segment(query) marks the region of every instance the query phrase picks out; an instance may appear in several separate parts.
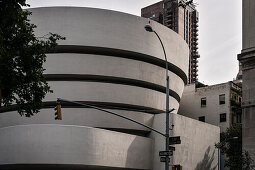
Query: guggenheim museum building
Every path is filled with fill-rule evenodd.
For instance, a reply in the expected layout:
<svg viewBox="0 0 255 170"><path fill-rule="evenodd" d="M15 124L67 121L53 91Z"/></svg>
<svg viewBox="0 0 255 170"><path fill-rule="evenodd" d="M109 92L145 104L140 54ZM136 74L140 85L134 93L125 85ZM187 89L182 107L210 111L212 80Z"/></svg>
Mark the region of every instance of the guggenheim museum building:
<svg viewBox="0 0 255 170"><path fill-rule="evenodd" d="M53 92L44 98L44 106L38 114L30 118L22 117L14 110L0 110L0 169L6 170L29 169L69 169L136 170L160 170L165 165L159 161L158 151L164 149L165 139L161 136L137 124L101 111L69 103L62 103L62 120L55 120L54 109L58 98L90 104L118 113L164 132L165 124L164 114L166 106L166 99L165 58L160 42L155 34L145 31L144 26L148 23L148 19L120 12L100 9L77 7L45 7L41 8L28 9L32 12L31 23L37 25L35 33L38 38L51 32L66 37L66 40L60 42L54 53L47 54L47 60L44 66L45 70L44 74ZM187 44L177 33L158 23L151 21L151 25L161 38L166 50L169 66L168 70L170 78L170 108L175 108L170 124L185 118L174 118L178 110L184 86L187 82L189 49ZM210 139L217 137L215 127L208 128L207 125L202 125L197 127L193 127L196 133L189 136L183 137L181 149L175 151L177 155L185 153L184 157L180 157L178 164L187 163L193 164L196 154L193 154L192 161L186 152L195 147L184 141L206 129L213 132L209 140L213 146L215 142ZM193 152L198 153L203 157L206 148L204 144L199 144L200 149ZM172 135L181 135L181 131L177 134L171 130ZM176 122L174 128L178 128ZM201 142L207 142L206 138Z"/></svg>

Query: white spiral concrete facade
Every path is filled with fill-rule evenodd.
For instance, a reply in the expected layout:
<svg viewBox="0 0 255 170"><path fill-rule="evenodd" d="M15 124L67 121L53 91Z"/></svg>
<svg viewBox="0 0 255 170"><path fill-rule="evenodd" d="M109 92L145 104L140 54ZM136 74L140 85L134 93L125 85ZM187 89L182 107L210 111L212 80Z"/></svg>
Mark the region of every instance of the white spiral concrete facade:
<svg viewBox="0 0 255 170"><path fill-rule="evenodd" d="M31 9L31 22L38 26L35 33L39 37L51 32L67 37L65 41L60 41L55 53L48 54L47 61L45 65L45 75L54 93L46 95L45 106L38 114L31 118L20 117L15 110L0 110L0 169L6 169L10 168L17 169L25 167L29 168L76 169L152 169L154 140L148 137L149 130L126 120L102 112L87 108L82 108L71 104L63 103L62 112L63 120L58 121L54 120L54 108L56 99L60 98L87 103L102 107L132 118L149 126L153 126L153 119L155 114L162 114L165 109L165 63L162 48L159 41L155 35L144 30L144 25L148 23L147 19L119 12L99 9L71 7L49 7ZM164 26L152 21L151 25L157 31L165 46L169 63L170 87L170 107L175 108L177 112L184 85L187 81L189 49L184 40L176 33Z"/></svg>

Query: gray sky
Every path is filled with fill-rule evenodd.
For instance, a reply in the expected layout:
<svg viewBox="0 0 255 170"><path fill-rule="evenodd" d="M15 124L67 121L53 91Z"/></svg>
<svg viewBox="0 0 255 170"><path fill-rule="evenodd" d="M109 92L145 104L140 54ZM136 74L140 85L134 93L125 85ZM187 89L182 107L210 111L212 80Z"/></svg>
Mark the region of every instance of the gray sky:
<svg viewBox="0 0 255 170"><path fill-rule="evenodd" d="M227 82L233 80L236 76L238 72L238 67L237 54L239 54L241 50L241 18L241 0L193 0L199 4L197 8L199 12L199 50L200 56L198 69L199 81L209 85ZM140 12L141 8L159 1L160 0L39 0L27 0L27 3L31 5L31 7L56 6L76 6L100 8L109 9L128 13L140 16Z"/></svg>

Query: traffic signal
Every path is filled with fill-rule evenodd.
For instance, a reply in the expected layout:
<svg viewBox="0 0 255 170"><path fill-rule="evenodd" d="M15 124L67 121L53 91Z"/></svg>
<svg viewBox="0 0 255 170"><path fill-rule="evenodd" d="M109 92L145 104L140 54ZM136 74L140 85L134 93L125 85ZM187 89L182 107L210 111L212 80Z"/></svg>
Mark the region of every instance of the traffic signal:
<svg viewBox="0 0 255 170"><path fill-rule="evenodd" d="M173 165L172 168L172 170L182 170L182 166L180 165Z"/></svg>
<svg viewBox="0 0 255 170"><path fill-rule="evenodd" d="M57 106L53 109L56 111L55 114L55 120L62 120L61 107L60 103L59 105L58 103Z"/></svg>

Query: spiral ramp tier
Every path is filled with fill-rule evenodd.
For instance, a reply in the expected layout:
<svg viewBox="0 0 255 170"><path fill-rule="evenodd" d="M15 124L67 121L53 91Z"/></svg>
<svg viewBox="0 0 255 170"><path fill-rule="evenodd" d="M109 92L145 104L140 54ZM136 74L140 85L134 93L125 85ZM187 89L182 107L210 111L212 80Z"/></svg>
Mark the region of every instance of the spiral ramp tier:
<svg viewBox="0 0 255 170"><path fill-rule="evenodd" d="M44 101L44 108L36 115L30 118L20 117L16 110L0 110L0 169L19 169L23 168L30 169L111 169L115 170L124 169L152 169L153 141L149 136L150 131L139 125L103 112L69 103L62 103L62 120L54 120L54 108L56 104L56 99L60 98L87 103L107 109L136 120L149 126L153 126L154 115L163 113L165 109L165 63L163 51L160 43L155 35L144 30L144 25L148 23L147 19L119 12L100 9L73 7L46 7L29 9L32 13L31 20L37 27L35 34L39 37L51 32L66 37L65 41L60 41L59 45L54 53L47 54L47 60L45 64L45 77L54 92L47 95ZM189 50L187 44L177 33L151 20L151 24L160 36L165 46L169 64L170 88L170 107L178 110L180 99L187 79Z"/></svg>

